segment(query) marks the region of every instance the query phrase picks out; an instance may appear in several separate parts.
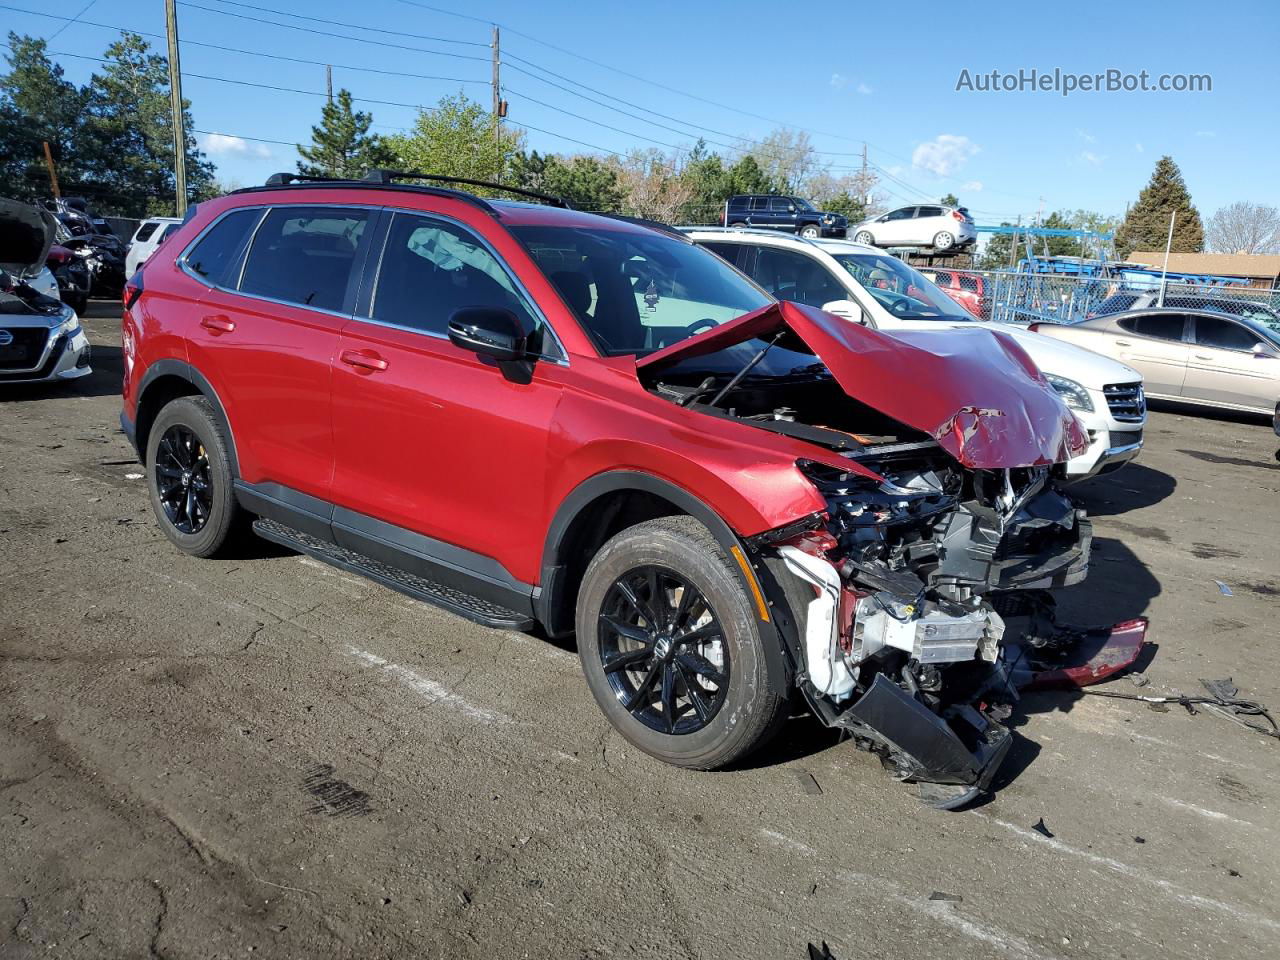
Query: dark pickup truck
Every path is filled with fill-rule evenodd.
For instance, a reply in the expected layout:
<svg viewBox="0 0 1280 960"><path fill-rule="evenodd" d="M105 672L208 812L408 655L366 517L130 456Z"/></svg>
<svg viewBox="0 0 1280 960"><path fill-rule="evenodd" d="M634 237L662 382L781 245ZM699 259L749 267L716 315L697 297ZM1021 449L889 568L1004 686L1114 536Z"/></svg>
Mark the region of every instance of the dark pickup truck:
<svg viewBox="0 0 1280 960"><path fill-rule="evenodd" d="M802 198L770 195L734 195L726 201L722 226L745 226L784 230L811 239L822 237L845 237L848 225L847 218L841 215L817 210L812 204Z"/></svg>

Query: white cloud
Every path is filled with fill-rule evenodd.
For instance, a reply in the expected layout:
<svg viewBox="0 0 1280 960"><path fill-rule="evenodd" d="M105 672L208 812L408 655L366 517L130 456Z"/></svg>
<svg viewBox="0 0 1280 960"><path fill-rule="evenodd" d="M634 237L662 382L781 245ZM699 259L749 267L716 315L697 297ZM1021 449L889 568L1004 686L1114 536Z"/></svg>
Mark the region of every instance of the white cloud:
<svg viewBox="0 0 1280 960"><path fill-rule="evenodd" d="M1098 155L1090 151L1083 151L1080 155L1080 159L1091 165L1096 166L1101 165L1105 159L1105 156Z"/></svg>
<svg viewBox="0 0 1280 960"><path fill-rule="evenodd" d="M240 156L264 158L272 156L272 151L264 145L252 143L240 137L215 133L200 135L199 139L200 145L205 152L214 156Z"/></svg>
<svg viewBox="0 0 1280 960"><path fill-rule="evenodd" d="M1098 138L1087 131L1078 128L1076 131L1077 135L1083 140L1088 143L1095 143Z"/></svg>
<svg viewBox="0 0 1280 960"><path fill-rule="evenodd" d="M983 182L976 180L971 180L963 183L961 188L966 191L971 192L980 192L983 188Z"/></svg>
<svg viewBox="0 0 1280 960"><path fill-rule="evenodd" d="M920 144L915 149L912 156L912 165L940 176L948 176L962 167L967 160L980 151L979 146L971 141L967 136L947 134L941 134L932 141Z"/></svg>
<svg viewBox="0 0 1280 960"><path fill-rule="evenodd" d="M886 171L892 176L899 176L905 172L905 169L900 165L893 165L886 168Z"/></svg>
<svg viewBox="0 0 1280 960"><path fill-rule="evenodd" d="M842 89L848 85L850 79L839 73L832 73L829 83L831 87L838 90Z"/></svg>
<svg viewBox="0 0 1280 960"><path fill-rule="evenodd" d="M1144 153L1144 146L1141 142L1137 142L1134 146L1135 151L1139 153Z"/></svg>
<svg viewBox="0 0 1280 960"><path fill-rule="evenodd" d="M863 82L859 82L856 87L856 92L861 95L870 95L873 91L870 86Z"/></svg>

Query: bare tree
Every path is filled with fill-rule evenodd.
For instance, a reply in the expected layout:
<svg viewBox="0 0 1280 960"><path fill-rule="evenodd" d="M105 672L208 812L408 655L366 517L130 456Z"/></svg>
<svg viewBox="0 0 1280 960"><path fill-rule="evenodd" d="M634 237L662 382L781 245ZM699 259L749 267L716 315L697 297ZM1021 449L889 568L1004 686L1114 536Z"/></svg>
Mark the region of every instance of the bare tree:
<svg viewBox="0 0 1280 960"><path fill-rule="evenodd" d="M680 212L693 196L693 185L681 176L681 169L677 155L667 155L656 149L631 151L623 160L616 161L618 170L618 182L624 193L624 209L628 214L669 223L677 221Z"/></svg>
<svg viewBox="0 0 1280 960"><path fill-rule="evenodd" d="M1207 243L1214 252L1255 254L1280 252L1280 211L1276 207L1240 201L1220 209L1209 219L1206 231Z"/></svg>
<svg viewBox="0 0 1280 960"><path fill-rule="evenodd" d="M815 175L826 172L807 133L781 128L773 131L756 144L745 151L756 159L760 167L780 191L791 193L802 193Z"/></svg>

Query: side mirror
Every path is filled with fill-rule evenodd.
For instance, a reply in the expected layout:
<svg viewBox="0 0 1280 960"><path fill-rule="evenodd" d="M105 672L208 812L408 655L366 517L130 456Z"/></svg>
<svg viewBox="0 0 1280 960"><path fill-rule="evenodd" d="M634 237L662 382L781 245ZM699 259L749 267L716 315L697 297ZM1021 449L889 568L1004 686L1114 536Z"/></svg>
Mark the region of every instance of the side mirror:
<svg viewBox="0 0 1280 960"><path fill-rule="evenodd" d="M455 345L500 362L516 362L528 359L527 335L515 314L510 311L498 308L480 307L466 307L456 311L451 315L448 325L449 340Z"/></svg>
<svg viewBox="0 0 1280 960"><path fill-rule="evenodd" d="M852 300L842 299L824 303L821 309L827 312L863 325L867 325L867 319L860 305Z"/></svg>
<svg viewBox="0 0 1280 960"><path fill-rule="evenodd" d="M797 208L793 205L789 205L787 210L791 213L795 213Z"/></svg>
<svg viewBox="0 0 1280 960"><path fill-rule="evenodd" d="M1252 348L1252 352L1255 357L1264 357L1269 358L1277 356L1276 352L1263 343L1258 341Z"/></svg>

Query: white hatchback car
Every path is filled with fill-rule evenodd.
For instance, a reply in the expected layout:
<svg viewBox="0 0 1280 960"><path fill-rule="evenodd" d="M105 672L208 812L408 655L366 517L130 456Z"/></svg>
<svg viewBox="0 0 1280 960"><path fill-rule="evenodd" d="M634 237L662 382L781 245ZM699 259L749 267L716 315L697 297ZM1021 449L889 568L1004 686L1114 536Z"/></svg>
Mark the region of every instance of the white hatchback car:
<svg viewBox="0 0 1280 960"><path fill-rule="evenodd" d="M177 230L182 223L182 219L157 217L147 219L140 224L129 244L125 266L126 278L131 277L136 271L167 237Z"/></svg>
<svg viewBox="0 0 1280 960"><path fill-rule="evenodd" d="M689 227L681 229L689 238L721 256L777 298L807 304L879 329L934 328L941 323L966 326L980 322L921 274L883 250L845 240L809 240L762 230ZM1067 463L1067 479L1081 480L1114 470L1138 456L1147 417L1142 375L1131 367L1091 351L1008 324L989 324L1012 337L1022 347L1085 426L1091 440L1088 451Z"/></svg>
<svg viewBox="0 0 1280 960"><path fill-rule="evenodd" d="M973 220L966 209L939 205L916 205L897 209L878 217L870 218L848 229L847 233L857 243L882 247L912 247L931 248L937 251L964 250L977 242L977 231Z"/></svg>

